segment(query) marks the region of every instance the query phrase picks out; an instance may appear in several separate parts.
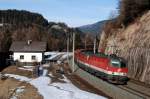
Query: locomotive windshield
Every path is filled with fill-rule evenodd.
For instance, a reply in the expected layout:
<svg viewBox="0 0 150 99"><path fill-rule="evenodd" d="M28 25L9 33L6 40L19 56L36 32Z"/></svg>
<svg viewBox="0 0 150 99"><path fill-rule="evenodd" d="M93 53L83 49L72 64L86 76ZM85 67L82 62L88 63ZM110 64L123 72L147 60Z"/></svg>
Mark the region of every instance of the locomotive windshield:
<svg viewBox="0 0 150 99"><path fill-rule="evenodd" d="M111 61L111 65L114 67L121 68L125 68L126 66L126 64L122 61L116 59L112 59Z"/></svg>
<svg viewBox="0 0 150 99"><path fill-rule="evenodd" d="M125 62L121 62L121 68L125 68L126 67L126 63Z"/></svg>

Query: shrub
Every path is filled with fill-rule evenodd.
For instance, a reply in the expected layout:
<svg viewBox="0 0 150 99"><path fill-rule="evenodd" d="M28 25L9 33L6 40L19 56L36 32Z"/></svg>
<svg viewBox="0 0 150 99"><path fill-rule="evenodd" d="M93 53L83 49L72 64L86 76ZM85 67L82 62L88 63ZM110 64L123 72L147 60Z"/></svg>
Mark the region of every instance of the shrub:
<svg viewBox="0 0 150 99"><path fill-rule="evenodd" d="M140 16L146 11L150 9L150 1L148 0L121 0L119 3L119 14L118 21L119 21L125 25L126 26L133 21L138 17Z"/></svg>

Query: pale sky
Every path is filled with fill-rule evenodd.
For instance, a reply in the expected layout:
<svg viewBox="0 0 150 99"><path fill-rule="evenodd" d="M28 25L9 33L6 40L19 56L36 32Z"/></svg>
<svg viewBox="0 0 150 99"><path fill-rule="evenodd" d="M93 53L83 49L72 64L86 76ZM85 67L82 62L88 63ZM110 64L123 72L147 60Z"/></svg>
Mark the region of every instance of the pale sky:
<svg viewBox="0 0 150 99"><path fill-rule="evenodd" d="M49 21L60 22L65 22L68 26L75 27L90 24L103 20L105 20L109 18L111 12L115 10L116 10L118 4L118 0L0 0L0 9L3 10L10 9L27 10L33 12L37 12L41 14Z"/></svg>

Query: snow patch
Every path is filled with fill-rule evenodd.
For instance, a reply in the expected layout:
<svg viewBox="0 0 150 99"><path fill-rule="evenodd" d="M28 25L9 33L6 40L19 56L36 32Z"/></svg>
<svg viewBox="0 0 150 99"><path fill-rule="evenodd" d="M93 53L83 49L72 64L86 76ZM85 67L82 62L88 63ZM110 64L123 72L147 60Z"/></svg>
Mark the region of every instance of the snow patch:
<svg viewBox="0 0 150 99"><path fill-rule="evenodd" d="M44 55L49 57L46 58L46 60L52 60L61 55L63 55L57 60L63 60L67 59L67 56L70 57L72 56L72 52L67 52L69 53L65 52L45 52Z"/></svg>
<svg viewBox="0 0 150 99"><path fill-rule="evenodd" d="M24 92L25 88L25 86L21 86L17 88L16 93L17 94Z"/></svg>
<svg viewBox="0 0 150 99"><path fill-rule="evenodd" d="M17 95L23 92L24 92L25 88L25 86L21 86L14 89L9 90L13 92L11 97L9 98L12 99L19 99L17 97L19 96Z"/></svg>
<svg viewBox="0 0 150 99"><path fill-rule="evenodd" d="M5 76L11 77L16 79L20 81L30 82L28 81L33 80L27 77L23 76L22 76L11 74L5 74Z"/></svg>
<svg viewBox="0 0 150 99"><path fill-rule="evenodd" d="M34 68L34 66L22 66L25 68Z"/></svg>
<svg viewBox="0 0 150 99"><path fill-rule="evenodd" d="M40 77L39 77L31 81L30 83L36 86L39 85L39 86L42 85L48 85L51 81L52 80L48 77L42 77L44 76Z"/></svg>
<svg viewBox="0 0 150 99"><path fill-rule="evenodd" d="M106 99L106 98L95 94L80 90L80 89L75 86L64 76L64 80L68 83L51 83L51 79L48 77L42 77L44 76L34 79L32 79L22 76L10 74L6 74L7 76L12 77L21 81L25 81L29 83L34 86L34 87L38 89L39 94L41 94L44 98L45 99L62 99L60 98L67 99Z"/></svg>
<svg viewBox="0 0 150 99"><path fill-rule="evenodd" d="M33 68L24 68L20 67L17 69L29 71L33 71Z"/></svg>

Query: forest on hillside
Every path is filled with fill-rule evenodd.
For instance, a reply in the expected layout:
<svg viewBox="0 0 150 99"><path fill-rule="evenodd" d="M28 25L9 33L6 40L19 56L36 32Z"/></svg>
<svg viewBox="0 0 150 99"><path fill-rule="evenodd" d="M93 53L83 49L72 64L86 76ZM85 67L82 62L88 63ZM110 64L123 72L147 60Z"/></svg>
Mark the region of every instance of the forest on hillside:
<svg viewBox="0 0 150 99"><path fill-rule="evenodd" d="M150 0L120 0L118 4L118 15L109 15L113 17L113 18L108 20L105 24L103 28L103 32L105 33L105 41L104 41L100 43L102 48L105 49L106 47L107 39L109 36L116 35L117 32L118 34L118 30L125 29L127 28L127 26L137 21L142 15L150 10ZM112 16L116 16L115 18Z"/></svg>
<svg viewBox="0 0 150 99"><path fill-rule="evenodd" d="M84 43L84 39L90 39L86 41L90 42L91 41L89 35L88 37L83 33L79 30L75 28L71 28L69 27L64 23L59 22L59 23L52 22L48 22L41 14L29 12L30 11L20 10L0 10L0 52L8 52L11 44L12 44L13 41L25 41L29 40L38 41L43 41L47 42L47 49L48 51L53 50L61 51L66 50L67 42L67 38L69 37L70 44L71 43L72 43L72 33L76 33L76 46L80 46ZM69 45L71 50L71 46L72 44Z"/></svg>
<svg viewBox="0 0 150 99"><path fill-rule="evenodd" d="M17 25L30 25L31 23L33 24L37 24L42 26L46 26L48 25L48 21L40 14L27 11L23 10L14 10L8 9L10 10L0 10L0 23L7 23Z"/></svg>
<svg viewBox="0 0 150 99"><path fill-rule="evenodd" d="M104 25L104 29L105 33L109 35L109 34L112 35L110 34L114 32L119 28L126 27L130 24L137 20L138 20L139 16L140 17L149 10L150 10L150 0L120 0L118 4L118 14L120 15L109 15L112 16L118 16L106 22L105 27Z"/></svg>

